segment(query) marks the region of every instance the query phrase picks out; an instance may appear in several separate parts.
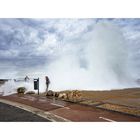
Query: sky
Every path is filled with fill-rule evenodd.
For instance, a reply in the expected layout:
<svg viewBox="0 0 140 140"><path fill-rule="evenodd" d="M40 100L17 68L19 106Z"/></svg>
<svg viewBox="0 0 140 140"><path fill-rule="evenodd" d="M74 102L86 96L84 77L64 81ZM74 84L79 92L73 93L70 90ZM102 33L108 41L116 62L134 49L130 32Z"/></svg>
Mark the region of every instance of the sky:
<svg viewBox="0 0 140 140"><path fill-rule="evenodd" d="M41 72L45 75L52 64L57 60L63 55L68 55L75 54L78 58L80 62L80 67L86 68L87 64L83 57L83 51L82 47L88 46L89 39L91 35L98 27L96 26L97 24L107 22L112 24L117 27L117 29L121 32L126 44L129 49L129 55L131 66L131 71L132 75L139 78L140 74L139 67L140 69L140 64L139 59L140 55L140 19L91 19L32 19L28 18L22 19L23 18L17 19L7 19L9 18L2 19L1 17L0 22L0 78L6 78L21 77L26 75L35 76L39 75ZM86 45L83 43L87 42Z"/></svg>
<svg viewBox="0 0 140 140"><path fill-rule="evenodd" d="M20 75L28 73L29 69L33 69L45 66L47 61L49 64L52 60L56 58L57 54L57 50L61 49L62 44L69 44L81 35L89 31L93 28L92 26L96 21L92 19L81 20L79 19L0 19L0 72L2 75L7 77L8 74L11 78L12 74L20 72Z"/></svg>

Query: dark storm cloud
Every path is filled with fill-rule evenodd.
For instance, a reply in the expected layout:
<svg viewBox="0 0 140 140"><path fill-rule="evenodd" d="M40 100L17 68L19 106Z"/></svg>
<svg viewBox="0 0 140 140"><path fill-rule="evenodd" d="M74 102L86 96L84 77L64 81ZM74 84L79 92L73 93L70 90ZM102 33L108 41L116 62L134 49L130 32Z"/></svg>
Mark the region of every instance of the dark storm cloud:
<svg viewBox="0 0 140 140"><path fill-rule="evenodd" d="M29 66L34 66L39 64L44 63L44 56L42 56L36 55L35 51L34 51L36 47L42 43L43 43L44 40L38 35L40 35L38 30L35 28L38 28L37 23L38 22L34 22L34 20L8 19L0 19L0 61L3 62L4 60L5 64L7 60L8 64L10 61L12 66L17 65L24 68L26 66L31 67Z"/></svg>

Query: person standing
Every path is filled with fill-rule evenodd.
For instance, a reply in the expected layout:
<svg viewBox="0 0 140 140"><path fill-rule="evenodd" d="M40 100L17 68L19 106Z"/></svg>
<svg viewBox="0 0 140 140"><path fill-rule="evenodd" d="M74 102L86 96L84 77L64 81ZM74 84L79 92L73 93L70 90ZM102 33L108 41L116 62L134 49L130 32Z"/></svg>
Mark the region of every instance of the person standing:
<svg viewBox="0 0 140 140"><path fill-rule="evenodd" d="M27 82L31 79L27 76L24 78L25 82Z"/></svg>
<svg viewBox="0 0 140 140"><path fill-rule="evenodd" d="M46 82L46 92L48 92L48 88L49 88L50 81L48 76L45 76Z"/></svg>

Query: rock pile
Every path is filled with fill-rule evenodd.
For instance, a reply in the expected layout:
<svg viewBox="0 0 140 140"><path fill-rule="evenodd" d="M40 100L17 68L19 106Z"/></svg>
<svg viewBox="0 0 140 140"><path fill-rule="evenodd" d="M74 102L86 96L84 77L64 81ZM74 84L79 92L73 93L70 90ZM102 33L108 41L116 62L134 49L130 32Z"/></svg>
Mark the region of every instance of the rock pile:
<svg viewBox="0 0 140 140"><path fill-rule="evenodd" d="M54 92L50 90L49 90L46 95L47 96L52 96L62 99L70 100L79 99L81 98L81 94L80 91L76 90L70 91L56 92Z"/></svg>

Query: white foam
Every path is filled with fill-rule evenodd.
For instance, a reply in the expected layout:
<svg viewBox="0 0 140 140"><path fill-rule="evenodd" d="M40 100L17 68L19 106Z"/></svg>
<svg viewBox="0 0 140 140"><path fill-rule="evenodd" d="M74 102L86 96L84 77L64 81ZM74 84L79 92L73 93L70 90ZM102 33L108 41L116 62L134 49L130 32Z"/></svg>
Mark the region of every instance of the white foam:
<svg viewBox="0 0 140 140"><path fill-rule="evenodd" d="M80 42L76 43L78 45L72 44L68 46L61 47L66 49L60 53L60 55L56 61L51 63L48 67L47 73L48 73L51 79L51 88L56 90L77 89L87 89L94 90L115 89L136 86L132 77L130 73L130 69L128 53L129 53L128 47L124 37L120 29L115 25L109 22L103 22L103 21L96 24L92 32L88 33L81 37Z"/></svg>

